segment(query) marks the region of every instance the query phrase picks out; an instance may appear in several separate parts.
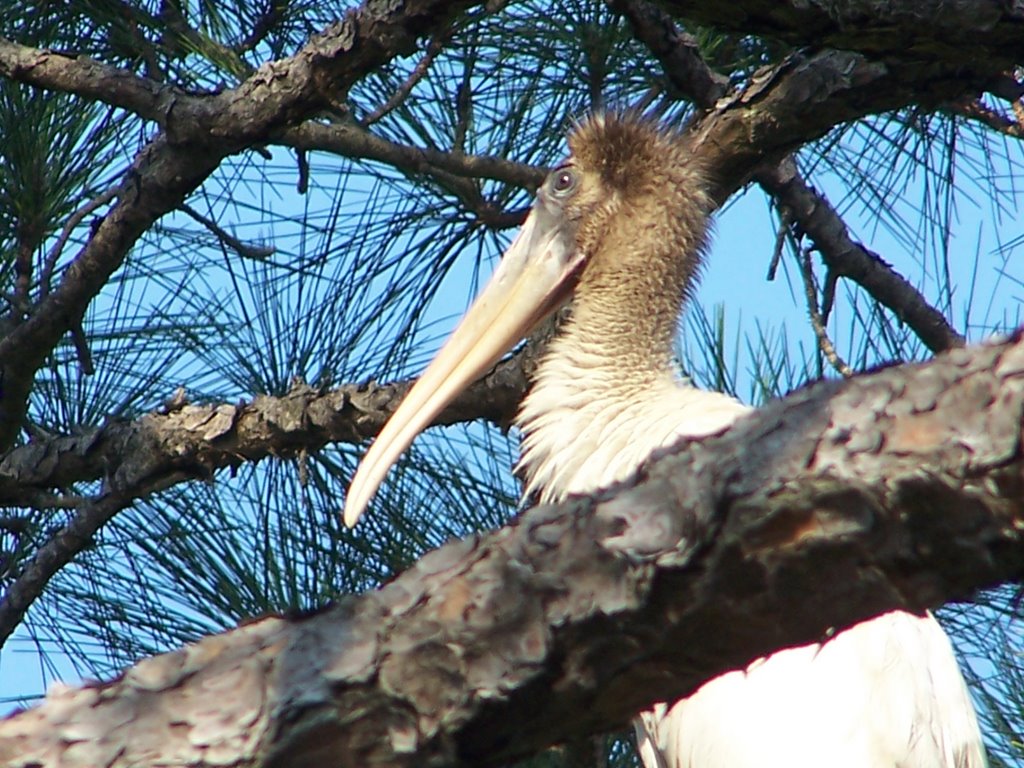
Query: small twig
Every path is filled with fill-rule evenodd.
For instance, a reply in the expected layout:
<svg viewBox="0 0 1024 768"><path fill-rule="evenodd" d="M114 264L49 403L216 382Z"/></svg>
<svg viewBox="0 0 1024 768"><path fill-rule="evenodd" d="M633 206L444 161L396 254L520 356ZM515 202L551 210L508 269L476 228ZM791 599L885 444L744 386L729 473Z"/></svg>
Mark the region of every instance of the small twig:
<svg viewBox="0 0 1024 768"><path fill-rule="evenodd" d="M433 37L428 44L422 57L408 77L396 89L386 102L359 123L365 128L377 122L403 103L417 83L427 74L429 68L436 56L442 52L452 33L451 27L444 32Z"/></svg>
<svg viewBox="0 0 1024 768"><path fill-rule="evenodd" d="M297 191L300 195L304 195L308 193L309 179L309 164L308 155L306 151L300 149L296 151L296 158L298 173L297 184L296 182Z"/></svg>
<svg viewBox="0 0 1024 768"><path fill-rule="evenodd" d="M826 269L826 273L822 289L821 310L824 321L827 323L834 305L835 292L838 281L838 276L830 269Z"/></svg>
<svg viewBox="0 0 1024 768"><path fill-rule="evenodd" d="M27 298L17 294L5 292L2 295L4 300L11 306L14 312L20 313L22 317L26 317L31 314L33 308L31 303Z"/></svg>
<svg viewBox="0 0 1024 768"><path fill-rule="evenodd" d="M491 202L486 200L472 210L478 221L487 228L494 230L503 230L521 226L529 213L530 207L507 211L496 206Z"/></svg>
<svg viewBox="0 0 1024 768"><path fill-rule="evenodd" d="M473 122L473 105L471 67L469 64L463 74L463 78L457 89L455 105L457 119L451 149L462 154L465 150L465 142Z"/></svg>
<svg viewBox="0 0 1024 768"><path fill-rule="evenodd" d="M243 242L226 231L209 218L204 216L183 202L178 208L183 212L209 229L217 238L244 258L260 261L264 261L275 253L276 249L271 246L254 246Z"/></svg>
<svg viewBox="0 0 1024 768"><path fill-rule="evenodd" d="M95 370L87 337L80 319L76 319L72 322L69 332L72 338L78 360L83 374L88 375L93 375Z"/></svg>
<svg viewBox="0 0 1024 768"><path fill-rule="evenodd" d="M853 371L838 354L828 336L823 319L817 305L817 292L813 270L810 257L810 249L804 249L798 254L797 258L804 285L810 322L817 338L818 344L820 349L833 368L843 376L849 378L855 375Z"/></svg>
<svg viewBox="0 0 1024 768"><path fill-rule="evenodd" d="M786 238L792 225L792 212L786 207L779 205L777 208L779 215L779 226L777 230L772 256L769 265L766 277L767 281L774 281L782 256Z"/></svg>
<svg viewBox="0 0 1024 768"><path fill-rule="evenodd" d="M328 125L308 123L287 133L282 141L299 150L317 148L335 152L346 156L379 159L412 176L425 175L446 193L453 195L465 209L477 215L478 219L491 227L496 220L498 229L521 223L522 218L514 218L515 224L505 224L507 217L482 195L478 181L479 177L489 177L534 189L543 181L545 170L500 159L423 149L397 144L376 136L358 124L345 120Z"/></svg>
<svg viewBox="0 0 1024 768"><path fill-rule="evenodd" d="M46 256L40 275L40 293L43 298L48 295L53 272L58 259L71 234L84 218L116 197L120 191L118 187L112 187L101 193L85 204L69 217L55 243Z"/></svg>

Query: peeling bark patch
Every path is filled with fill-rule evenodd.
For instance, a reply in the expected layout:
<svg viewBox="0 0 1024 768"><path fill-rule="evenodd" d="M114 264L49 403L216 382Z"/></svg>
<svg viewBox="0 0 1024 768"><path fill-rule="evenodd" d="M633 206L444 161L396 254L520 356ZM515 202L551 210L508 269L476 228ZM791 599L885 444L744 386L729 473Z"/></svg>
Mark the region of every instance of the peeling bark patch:
<svg viewBox="0 0 1024 768"><path fill-rule="evenodd" d="M912 416L906 416L892 420L885 432L885 438L888 448L896 453L909 454L925 452L943 444L949 439L949 426L944 419L933 411Z"/></svg>
<svg viewBox="0 0 1024 768"><path fill-rule="evenodd" d="M429 738L434 734L441 723L445 721L465 703L468 695L465 688L465 668L461 654L456 648L439 641L429 641L405 651L391 654L382 661L380 672L380 684L383 691L409 702L418 714L418 730Z"/></svg>
<svg viewBox="0 0 1024 768"><path fill-rule="evenodd" d="M774 495L769 504L781 511L752 524L745 541L748 551L777 551L783 548L799 546L817 539L835 541L846 535L863 535L870 532L879 516L875 504L866 493L852 488L844 488L838 482L836 490L832 492L823 489L811 499L797 489ZM747 504L734 510L735 514L756 516L766 505L765 501L754 498Z"/></svg>

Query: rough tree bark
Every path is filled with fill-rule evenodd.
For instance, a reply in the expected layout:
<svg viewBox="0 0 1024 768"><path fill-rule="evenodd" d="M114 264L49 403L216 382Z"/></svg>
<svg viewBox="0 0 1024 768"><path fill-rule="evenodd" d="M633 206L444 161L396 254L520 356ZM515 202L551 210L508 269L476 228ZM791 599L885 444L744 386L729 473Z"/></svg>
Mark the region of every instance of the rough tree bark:
<svg viewBox="0 0 1024 768"><path fill-rule="evenodd" d="M497 765L564 740L617 727L652 701L684 695L708 678L789 644L825 640L838 629L890 609L921 610L1024 572L1024 336L1005 343L949 352L930 363L885 370L852 380L816 384L756 412L719 437L682 444L656 458L633 480L600 496L532 510L501 531L447 544L384 588L305 617L267 617L175 652L145 660L111 683L55 690L43 705L0 722L0 762L9 766L225 765L310 766L327 764L404 766Z"/></svg>

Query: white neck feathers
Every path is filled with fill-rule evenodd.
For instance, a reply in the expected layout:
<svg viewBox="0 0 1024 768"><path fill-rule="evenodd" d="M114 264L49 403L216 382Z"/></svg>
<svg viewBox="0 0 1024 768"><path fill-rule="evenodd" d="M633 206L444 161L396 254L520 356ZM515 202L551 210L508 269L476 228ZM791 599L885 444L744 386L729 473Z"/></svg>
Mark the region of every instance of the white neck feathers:
<svg viewBox="0 0 1024 768"><path fill-rule="evenodd" d="M591 340L588 344L571 322L553 341L537 371L533 388L523 401L517 421L524 434L522 457L516 470L524 476L527 494L537 493L542 503L558 501L571 494L591 492L628 478L652 452L683 437L703 437L726 429L748 408L724 394L699 390L679 381L668 363L624 371L619 360L610 356L607 345Z"/></svg>

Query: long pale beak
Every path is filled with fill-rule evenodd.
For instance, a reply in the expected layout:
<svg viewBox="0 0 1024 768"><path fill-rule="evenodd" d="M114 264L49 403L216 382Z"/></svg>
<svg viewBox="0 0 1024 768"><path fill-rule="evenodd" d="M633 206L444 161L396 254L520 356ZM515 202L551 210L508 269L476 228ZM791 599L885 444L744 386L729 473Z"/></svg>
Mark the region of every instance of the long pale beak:
<svg viewBox="0 0 1024 768"><path fill-rule="evenodd" d="M528 217L491 278L456 329L387 423L363 459L351 483L345 503L344 522L350 527L354 526L392 465L418 434L462 391L488 370L541 320L560 305L575 284L583 259L576 251L572 228L541 193Z"/></svg>

